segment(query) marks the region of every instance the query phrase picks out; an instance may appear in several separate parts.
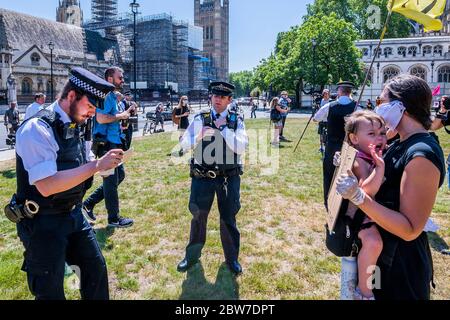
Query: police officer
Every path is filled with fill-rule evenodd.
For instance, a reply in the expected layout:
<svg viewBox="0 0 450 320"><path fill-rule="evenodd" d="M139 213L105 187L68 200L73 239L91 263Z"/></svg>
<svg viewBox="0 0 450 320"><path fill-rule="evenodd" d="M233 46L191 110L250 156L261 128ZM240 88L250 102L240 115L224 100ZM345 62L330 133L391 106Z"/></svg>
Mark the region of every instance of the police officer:
<svg viewBox="0 0 450 320"><path fill-rule="evenodd" d="M178 265L177 270L183 273L199 260L206 238L207 219L216 194L220 216L220 234L226 262L231 271L235 274L242 273L242 268L238 261L240 242L240 234L236 225L236 216L240 208L240 177L242 173L241 156L245 151L248 141L243 120L237 113L236 106L227 108L230 104L235 87L231 84L224 82L211 82L210 87L213 108L196 115L181 139L181 146L185 152L194 148L193 158L191 160L191 175L192 179L189 209L193 217L191 222L190 239L186 249L185 257Z"/></svg>
<svg viewBox="0 0 450 320"><path fill-rule="evenodd" d="M325 147L325 153L323 163L323 178L324 200L325 205L327 208L327 199L334 173L333 157L336 152L341 150L345 136L345 117L354 112L356 108L356 102L351 99L352 90L355 86L352 82L346 81L342 81L337 84L337 89L338 99L325 105L317 111L313 119L316 122L327 121L327 139Z"/></svg>
<svg viewBox="0 0 450 320"><path fill-rule="evenodd" d="M88 162L84 140L80 136L80 126L95 114L95 109L103 107L103 98L115 87L88 71L81 68L74 68L59 97L48 109L42 110L21 125L17 134L16 164L17 176L17 192L5 210L9 219L17 223L18 234L25 248L23 269L26 273L30 292L38 299L65 299L63 281L64 283L65 262L78 268L81 282L81 299L109 299L106 263L98 245L95 234L81 212L82 198L92 182L93 175L100 171L115 168L122 160L123 150L111 150L101 159Z"/></svg>

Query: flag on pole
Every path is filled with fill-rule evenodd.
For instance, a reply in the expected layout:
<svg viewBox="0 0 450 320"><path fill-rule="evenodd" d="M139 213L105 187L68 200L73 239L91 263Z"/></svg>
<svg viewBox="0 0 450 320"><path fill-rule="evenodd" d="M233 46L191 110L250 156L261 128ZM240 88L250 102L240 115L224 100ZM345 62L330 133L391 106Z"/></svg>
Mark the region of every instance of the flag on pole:
<svg viewBox="0 0 450 320"><path fill-rule="evenodd" d="M438 31L442 30L443 26L442 22L439 18L441 17L444 12L447 0L390 0L388 6L389 9L392 8L392 11L399 13L410 19L415 21L423 25L426 32L431 31Z"/></svg>

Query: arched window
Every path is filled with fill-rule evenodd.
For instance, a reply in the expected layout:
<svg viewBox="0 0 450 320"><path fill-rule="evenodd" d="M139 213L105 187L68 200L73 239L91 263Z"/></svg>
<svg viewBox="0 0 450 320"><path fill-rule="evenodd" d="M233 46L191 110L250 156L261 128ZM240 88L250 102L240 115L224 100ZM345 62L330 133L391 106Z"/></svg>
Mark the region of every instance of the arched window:
<svg viewBox="0 0 450 320"><path fill-rule="evenodd" d="M413 66L410 71L410 74L417 77L421 78L426 81L427 79L427 71L424 67L420 66Z"/></svg>
<svg viewBox="0 0 450 320"><path fill-rule="evenodd" d="M450 66L444 66L438 69L438 82L441 82L450 83Z"/></svg>
<svg viewBox="0 0 450 320"><path fill-rule="evenodd" d="M390 47L386 47L384 50L384 54L386 58L391 55L392 55L392 48Z"/></svg>
<svg viewBox="0 0 450 320"><path fill-rule="evenodd" d="M22 94L27 95L32 93L32 80L28 78L24 78L22 81L21 85L22 89Z"/></svg>
<svg viewBox="0 0 450 320"><path fill-rule="evenodd" d="M411 55L415 57L417 53L417 48L416 46L412 46L408 48L408 55Z"/></svg>
<svg viewBox="0 0 450 320"><path fill-rule="evenodd" d="M441 45L437 45L436 47L435 45L433 52L435 55L439 55L442 56L443 51L443 47Z"/></svg>
<svg viewBox="0 0 450 320"><path fill-rule="evenodd" d="M396 76L400 74L400 70L398 68L394 67L387 67L383 72L383 82L385 83Z"/></svg>
<svg viewBox="0 0 450 320"><path fill-rule="evenodd" d="M399 53L397 54L405 57L406 55L406 47L399 47L397 51Z"/></svg>
<svg viewBox="0 0 450 320"><path fill-rule="evenodd" d="M368 81L371 83L373 83L373 68L369 74ZM364 74L367 75L369 69L366 66L364 69Z"/></svg>
<svg viewBox="0 0 450 320"><path fill-rule="evenodd" d="M425 56L427 54L432 54L433 49L432 48L431 46L424 46L423 49L423 56Z"/></svg>
<svg viewBox="0 0 450 320"><path fill-rule="evenodd" d="M31 59L31 64L34 65L40 65L40 55L38 53L34 52L33 54L32 52Z"/></svg>

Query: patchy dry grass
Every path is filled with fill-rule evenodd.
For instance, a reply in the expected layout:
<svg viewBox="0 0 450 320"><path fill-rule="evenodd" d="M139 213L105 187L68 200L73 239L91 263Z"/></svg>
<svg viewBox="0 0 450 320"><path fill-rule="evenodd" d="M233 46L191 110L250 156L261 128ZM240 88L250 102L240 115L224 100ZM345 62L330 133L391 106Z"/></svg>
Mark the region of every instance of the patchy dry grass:
<svg viewBox="0 0 450 320"><path fill-rule="evenodd" d="M223 254L220 240L218 212L215 204L210 215L207 241L200 264L191 269L186 275L176 272L176 265L183 256L189 233L190 216L188 205L190 183L187 160L178 165L172 164L167 155L175 145L170 134L160 134L137 140L134 144L135 155L126 166L127 176L120 189L122 215L136 219L133 228L122 230L106 229L106 212L102 203L96 209L99 218L95 227L98 239L108 264L111 298L118 299L339 299L339 260L328 252L324 244L324 227L325 215L322 204L321 167L316 131L313 125L309 130L297 154L292 153L295 142L284 144L285 148L280 149L281 160L279 174L270 176L262 176L259 165L248 163L242 180L241 193L242 208L237 218L242 238L240 261L244 269L244 274L235 280L223 263ZM0 215L0 299L32 299L27 287L25 274L20 271L23 249L15 233L15 226ZM449 257L438 253L438 249L450 242L450 193L447 188L441 188L432 218L442 227L438 233L432 236L436 288L433 292L433 299L448 299L450 295L450 284ZM15 189L15 177L14 162L0 163L0 203L6 203ZM306 124L305 120L290 119L287 126L287 135L295 140ZM265 129L269 126L265 120L247 121L248 129ZM79 293L67 286L67 297L71 299L79 298ZM450 152L449 138L441 134L446 154ZM96 176L96 186L101 180Z"/></svg>

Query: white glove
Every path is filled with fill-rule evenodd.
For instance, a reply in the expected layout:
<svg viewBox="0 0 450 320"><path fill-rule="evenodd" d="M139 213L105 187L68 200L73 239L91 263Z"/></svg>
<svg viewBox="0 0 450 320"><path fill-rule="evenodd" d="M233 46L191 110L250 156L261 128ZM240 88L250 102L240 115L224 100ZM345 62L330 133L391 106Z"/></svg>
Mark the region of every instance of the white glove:
<svg viewBox="0 0 450 320"><path fill-rule="evenodd" d="M337 151L337 153L336 151L333 157L333 164L335 167L339 167L341 163L341 152Z"/></svg>
<svg viewBox="0 0 450 320"><path fill-rule="evenodd" d="M349 169L348 174L344 174L339 177L337 181L337 192L345 199L347 199L357 206L361 205L364 201L366 195L362 188L359 187L358 179L354 175Z"/></svg>

